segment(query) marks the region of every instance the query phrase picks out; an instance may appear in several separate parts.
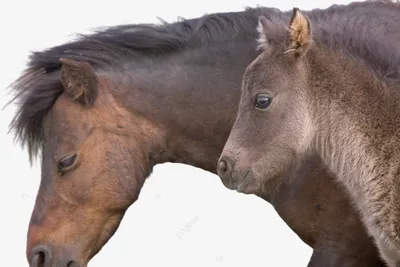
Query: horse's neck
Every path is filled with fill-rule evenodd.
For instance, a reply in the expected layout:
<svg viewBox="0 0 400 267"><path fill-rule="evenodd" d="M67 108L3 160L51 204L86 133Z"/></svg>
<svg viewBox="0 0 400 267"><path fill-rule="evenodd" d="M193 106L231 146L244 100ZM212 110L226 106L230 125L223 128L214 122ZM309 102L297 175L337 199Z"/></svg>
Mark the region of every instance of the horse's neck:
<svg viewBox="0 0 400 267"><path fill-rule="evenodd" d="M165 146L162 162L173 162L189 164L216 173L216 163L228 136L236 115L240 95L241 79L246 66L256 57L258 52L254 48L253 40L249 37L239 38L229 46L224 43L211 44L206 48L199 48L191 51L181 52L156 64L152 64L150 69L140 66L132 72L131 97L127 97L123 100L127 108L148 117L150 121L162 126L166 133L164 142Z"/></svg>
<svg viewBox="0 0 400 267"><path fill-rule="evenodd" d="M400 152L400 116L395 116L400 113L396 92L390 89L385 89L383 84L378 81L373 74L349 64L341 67L344 69L336 79L332 75L334 66L325 65L326 75L322 83L320 78L309 83L316 85L318 82L318 89L313 92L315 111L313 116L316 123L315 147L323 160L337 176L340 181L346 186L360 210L371 232L376 231L381 234L384 230L384 236L394 232L393 223L399 219L397 215L400 210L398 206L398 196L400 192L394 192L399 189ZM341 64L337 61L331 64ZM321 70L316 67L319 74Z"/></svg>

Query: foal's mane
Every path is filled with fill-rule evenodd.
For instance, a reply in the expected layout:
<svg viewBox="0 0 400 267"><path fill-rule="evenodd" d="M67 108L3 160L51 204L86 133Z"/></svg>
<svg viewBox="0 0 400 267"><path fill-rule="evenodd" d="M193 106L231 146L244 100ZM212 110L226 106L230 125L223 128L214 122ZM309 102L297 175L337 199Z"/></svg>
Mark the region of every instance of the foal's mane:
<svg viewBox="0 0 400 267"><path fill-rule="evenodd" d="M342 54L348 59L354 60L363 65L367 69L378 76L383 82L400 85L400 40L400 29L393 35L394 29L400 25L400 1L382 0L378 1L369 1L369 5L363 5L367 2L349 4L353 7L358 7L352 15L342 18L347 15L336 12L344 6L332 6L321 13L316 10L311 11L301 11L311 20L312 38L314 42L334 51ZM273 20L272 31L268 39L276 49L275 52L280 53L286 50L289 42L288 23L287 17L284 21L277 22ZM378 8L385 12L385 19L377 20L374 13ZM324 20L324 16L330 16L330 21ZM391 32L390 36L385 36L385 32ZM258 47L263 47L261 39ZM388 20L392 24L387 24ZM375 37L378 32L379 37ZM391 26L391 30L387 29Z"/></svg>
<svg viewBox="0 0 400 267"><path fill-rule="evenodd" d="M15 95L12 101L17 101L18 108L9 128L15 132L15 137L23 147L27 145L31 161L41 151L43 140L43 125L44 119L56 100L63 91L59 77L61 65L59 61L60 57L88 61L96 70L111 67L115 68L129 62L169 55L183 50L207 45L211 43L222 43L235 40L240 37L248 37L253 40L255 45L256 27L259 15L263 15L277 20L286 21L291 12L283 12L273 8L259 8L248 8L242 12L216 13L198 18L169 23L163 22L159 25L147 24L139 24L118 26L96 30L93 34L81 35L74 41L50 48L40 52L35 52L30 55L26 70L22 74L11 86ZM373 3L360 2L349 5L336 5L324 10L315 10L307 13L313 21L322 21L326 16L334 18L336 13L345 9L353 16L351 5L354 7L365 6L365 12L378 8L390 13L393 7L382 2ZM389 57L387 51L382 51L377 47L366 47L366 54L376 58L378 63L387 66L388 70L394 66L386 62L392 62ZM356 30L352 24L349 33L362 34L362 30ZM336 37L335 42L348 42L346 38ZM360 47L364 47L351 43L349 47ZM351 16L347 19L351 21Z"/></svg>
<svg viewBox="0 0 400 267"><path fill-rule="evenodd" d="M400 5L398 0L393 1L389 0L383 0L381 1L370 1L375 5L375 9L388 9L386 12L386 19L391 21L391 25L379 21L375 21L373 15L373 7L363 10L359 9L360 16L353 16L349 17L340 25L334 21L330 22L316 23L319 19L311 14L307 14L312 21L313 27L313 38L316 43L322 44L328 48L344 53L348 58L352 58L361 63L368 69L375 73L385 82L400 85L400 46L398 45L400 41L400 30L398 30L394 36L393 31L393 27L397 30L400 23ZM392 27L391 36L385 36L384 32L388 32L387 27ZM377 32L379 37L375 38Z"/></svg>

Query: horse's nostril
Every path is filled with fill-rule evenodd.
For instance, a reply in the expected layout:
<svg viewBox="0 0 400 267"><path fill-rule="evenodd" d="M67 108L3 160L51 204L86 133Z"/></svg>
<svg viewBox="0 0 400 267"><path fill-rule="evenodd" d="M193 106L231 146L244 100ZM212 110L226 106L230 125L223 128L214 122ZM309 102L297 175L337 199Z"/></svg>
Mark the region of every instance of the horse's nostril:
<svg viewBox="0 0 400 267"><path fill-rule="evenodd" d="M31 267L44 267L45 261L45 257L44 253L40 252L36 254L35 254L32 259L31 263Z"/></svg>
<svg viewBox="0 0 400 267"><path fill-rule="evenodd" d="M50 267L51 265L51 253L47 246L40 245L40 246L35 247L32 251L32 255L31 263L30 267Z"/></svg>
<svg viewBox="0 0 400 267"><path fill-rule="evenodd" d="M74 261L69 261L67 265L67 267L79 267L79 265Z"/></svg>

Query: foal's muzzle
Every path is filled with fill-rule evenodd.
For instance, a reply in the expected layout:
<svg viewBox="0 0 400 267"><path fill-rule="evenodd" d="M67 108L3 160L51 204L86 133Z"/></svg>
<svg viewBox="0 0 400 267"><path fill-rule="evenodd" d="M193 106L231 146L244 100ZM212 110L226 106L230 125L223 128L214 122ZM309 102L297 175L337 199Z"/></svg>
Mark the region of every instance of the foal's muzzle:
<svg viewBox="0 0 400 267"><path fill-rule="evenodd" d="M219 161L218 160L217 173L222 180L229 179L231 178L231 176L233 169L233 164L229 158L227 157L221 157Z"/></svg>
<svg viewBox="0 0 400 267"><path fill-rule="evenodd" d="M238 186L238 181L232 176L234 168L234 164L233 160L229 157L225 155L223 155L219 160L217 164L217 173L225 187L226 187L231 190L236 190Z"/></svg>

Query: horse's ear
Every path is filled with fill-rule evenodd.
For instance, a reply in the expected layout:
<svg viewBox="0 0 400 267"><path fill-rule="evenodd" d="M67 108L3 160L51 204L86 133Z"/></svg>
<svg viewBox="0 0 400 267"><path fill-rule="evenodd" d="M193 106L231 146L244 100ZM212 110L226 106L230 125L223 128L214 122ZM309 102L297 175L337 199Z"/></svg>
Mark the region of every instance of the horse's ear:
<svg viewBox="0 0 400 267"><path fill-rule="evenodd" d="M289 30L290 36L288 49L285 53L293 53L297 56L300 57L306 54L311 45L312 41L311 24L309 20L305 15L300 12L299 8L293 8L293 13L289 25Z"/></svg>
<svg viewBox="0 0 400 267"><path fill-rule="evenodd" d="M90 64L86 62L73 60L71 59L61 58L60 61L62 66L61 69L61 82L67 95L71 97L74 100L85 106L90 106L94 103L97 96L98 90L98 79L93 69Z"/></svg>
<svg viewBox="0 0 400 267"><path fill-rule="evenodd" d="M273 25L271 21L265 17L264 16L260 16L258 20L258 24L257 28L258 36L257 42L258 46L257 48L259 49L263 49L264 50L268 48L270 44L270 42L268 38L268 35L271 34L272 29Z"/></svg>

